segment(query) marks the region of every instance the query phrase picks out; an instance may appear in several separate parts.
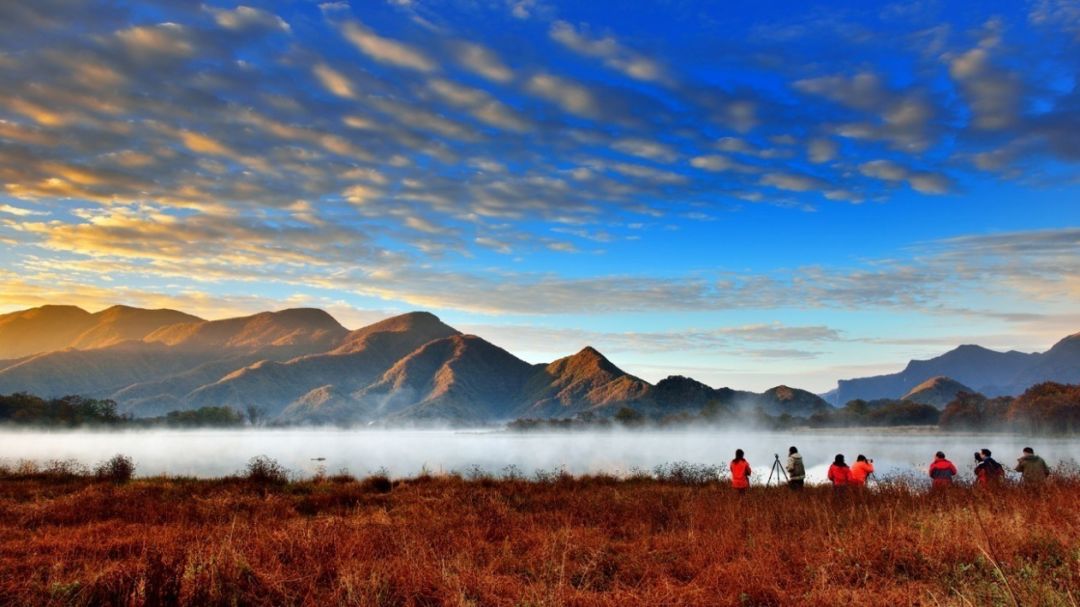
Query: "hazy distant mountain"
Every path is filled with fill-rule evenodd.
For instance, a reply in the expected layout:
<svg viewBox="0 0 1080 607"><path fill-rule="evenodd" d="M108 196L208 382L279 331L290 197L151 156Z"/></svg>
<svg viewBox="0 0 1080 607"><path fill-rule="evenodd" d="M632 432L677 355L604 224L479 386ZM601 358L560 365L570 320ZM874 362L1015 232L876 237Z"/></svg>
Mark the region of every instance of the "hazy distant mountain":
<svg viewBox="0 0 1080 607"><path fill-rule="evenodd" d="M657 383L653 391L653 397L661 414L692 412L708 407L719 413L736 414L747 414L759 410L774 416L787 414L796 417L808 417L816 413L831 409L829 403L819 396L804 390L781 385L759 393L722 388L715 389L690 378L679 376L671 376Z"/></svg>
<svg viewBox="0 0 1080 607"><path fill-rule="evenodd" d="M91 315L94 323L67 346L78 349L89 349L106 347L130 340L141 340L150 334L163 328L183 323L204 322L199 317L168 309L143 309L126 306L116 305Z"/></svg>
<svg viewBox="0 0 1080 607"><path fill-rule="evenodd" d="M324 353L309 355L281 362L263 361L231 371L186 392L183 400L187 406L224 405L241 408L251 403L262 407L273 417L313 390L324 387L335 393L347 394L367 386L403 358L429 342L460 334L430 313L416 312L388 319L349 333L342 338L335 347Z"/></svg>
<svg viewBox="0 0 1080 607"><path fill-rule="evenodd" d="M974 393L974 390L963 384L944 376L938 376L929 379L915 387L899 399L933 406L942 409L949 403L955 399L956 395L962 392Z"/></svg>
<svg viewBox="0 0 1080 607"><path fill-rule="evenodd" d="M514 405L534 367L477 336L458 334L430 342L402 359L372 384L351 394L345 394L333 387L321 387L288 408L282 417L293 421L347 423L380 421L437 422L460 424L476 424L510 420L514 418Z"/></svg>
<svg viewBox="0 0 1080 607"><path fill-rule="evenodd" d="M831 406L823 399L817 395L804 390L781 385L770 389L759 395L753 395L752 401L756 407L760 408L770 415L776 416L785 414L797 417L807 417L818 412L829 410Z"/></svg>
<svg viewBox="0 0 1080 607"><path fill-rule="evenodd" d="M839 381L832 400L833 404L842 404L854 399L872 400L882 398L899 398L926 380L940 376L948 377L988 396L1018 395L1032 385L1046 381L1069 383L1080 382L1080 333L1063 339L1045 353L998 352L975 345L964 345L935 358L911 361L903 371L893 374Z"/></svg>
<svg viewBox="0 0 1080 607"><path fill-rule="evenodd" d="M578 353L555 361L535 371L524 388L521 398L520 417L570 417L586 411L593 411L614 405L641 404L650 403L653 389L648 383L622 371L592 347L586 347Z"/></svg>
<svg viewBox="0 0 1080 607"><path fill-rule="evenodd" d="M730 388L713 388L703 383L688 377L676 375L667 377L656 384L653 389L653 398L659 416L683 413L696 413L707 407L711 407L733 412L736 400L741 402L758 396L751 392L737 391Z"/></svg>
<svg viewBox="0 0 1080 607"><path fill-rule="evenodd" d="M130 341L105 348L89 350L61 350L26 358L13 365L0 370L0 393L23 391L49 398L72 394L94 397L111 397L115 392L133 384L148 381L182 372L201 363L204 357L198 353L173 351L163 346Z"/></svg>
<svg viewBox="0 0 1080 607"><path fill-rule="evenodd" d="M70 348L87 349L106 347L128 340L140 340L156 330L173 324L200 321L198 317L167 309L150 310L121 306L114 306L93 314L75 306L57 305L47 305L0 316L0 359L13 359Z"/></svg>
<svg viewBox="0 0 1080 607"><path fill-rule="evenodd" d="M136 385L162 382L210 365L215 370L238 368L262 359L286 359L314 351L323 351L339 344L347 331L320 310L287 310L218 321L191 320L190 315L164 314L159 311L111 308L101 312L90 329L106 340L132 332L134 327L149 328L157 321L183 317L186 322L169 324L152 330L140 341L129 340L105 347L59 350L23 359L0 370L0 393L24 391L47 397L69 394L118 398L118 394ZM181 394L164 392L154 395L141 394L141 398L163 397L162 407L173 405ZM122 408L130 409L130 399L119 398ZM65 317L78 316L67 309ZM197 379L205 379L211 375L202 374Z"/></svg>
<svg viewBox="0 0 1080 607"><path fill-rule="evenodd" d="M298 348L314 350L324 350L337 346L349 332L331 316L320 309L298 308L274 312L264 312L250 316L211 321L199 321L162 327L145 336L144 341L163 344L187 350L260 350L268 348Z"/></svg>
<svg viewBox="0 0 1080 607"><path fill-rule="evenodd" d="M1013 379L1010 394L1018 394L1032 385L1047 381L1055 381L1060 383L1075 384L1080 383L1080 332L1069 336L1059 341L1048 351L1036 357L1034 364L1024 369Z"/></svg>

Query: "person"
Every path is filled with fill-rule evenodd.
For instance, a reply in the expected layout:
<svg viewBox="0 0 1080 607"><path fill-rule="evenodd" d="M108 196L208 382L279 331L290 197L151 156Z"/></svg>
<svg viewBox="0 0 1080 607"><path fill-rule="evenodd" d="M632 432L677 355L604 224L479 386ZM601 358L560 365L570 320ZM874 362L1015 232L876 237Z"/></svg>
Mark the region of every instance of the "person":
<svg viewBox="0 0 1080 607"><path fill-rule="evenodd" d="M1023 456L1019 459L1015 470L1021 474L1022 482L1026 485L1038 485L1043 483L1047 479L1050 474L1050 469L1044 459L1034 453L1033 447L1025 447L1023 450Z"/></svg>
<svg viewBox="0 0 1080 607"><path fill-rule="evenodd" d="M975 468L976 484L977 487L986 487L999 485L1004 479L1005 472L1004 467L993 458L991 450L984 448L974 454L977 464Z"/></svg>
<svg viewBox="0 0 1080 607"><path fill-rule="evenodd" d="M735 453L735 458L731 461L730 466L732 487L741 494L745 493L748 489L750 485L751 467L744 457L744 451L738 448Z"/></svg>
<svg viewBox="0 0 1080 607"><path fill-rule="evenodd" d="M936 489L946 488L952 485L953 479L958 473L957 469L953 463L946 458L945 453L939 450L929 468L929 475L932 480L932 486Z"/></svg>
<svg viewBox="0 0 1080 607"><path fill-rule="evenodd" d="M865 486L867 481L867 477L874 473L873 459L867 459L865 455L858 454L856 463L851 468L852 484L859 486Z"/></svg>
<svg viewBox="0 0 1080 607"><path fill-rule="evenodd" d="M847 485L851 484L852 480L851 470L845 462L845 457L841 454L836 454L833 464L829 468L827 477L832 483L835 490L843 490Z"/></svg>
<svg viewBox="0 0 1080 607"><path fill-rule="evenodd" d="M794 445L789 448L789 454L786 469L788 476L788 487L794 490L798 490L803 488L805 480L805 468L802 456Z"/></svg>

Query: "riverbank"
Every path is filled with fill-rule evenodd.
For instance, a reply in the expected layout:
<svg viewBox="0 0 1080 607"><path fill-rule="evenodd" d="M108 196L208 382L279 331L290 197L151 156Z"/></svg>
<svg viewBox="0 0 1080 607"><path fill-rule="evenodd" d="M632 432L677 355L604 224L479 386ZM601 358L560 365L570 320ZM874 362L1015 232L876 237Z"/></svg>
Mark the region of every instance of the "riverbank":
<svg viewBox="0 0 1080 607"><path fill-rule="evenodd" d="M798 492L757 487L742 497L722 483L694 476L668 479L548 476L536 480L426 476L400 480L330 476L291 482L271 471L260 476L202 480L161 477L117 483L85 476L9 473L0 483L0 604L11 605L290 605L838 605L1076 604L1070 589L1080 587L1080 515L1074 506L1080 498L1080 479L1063 476L1036 492L1013 485L988 494L964 488L932 495L897 484L838 497L827 487Z"/></svg>

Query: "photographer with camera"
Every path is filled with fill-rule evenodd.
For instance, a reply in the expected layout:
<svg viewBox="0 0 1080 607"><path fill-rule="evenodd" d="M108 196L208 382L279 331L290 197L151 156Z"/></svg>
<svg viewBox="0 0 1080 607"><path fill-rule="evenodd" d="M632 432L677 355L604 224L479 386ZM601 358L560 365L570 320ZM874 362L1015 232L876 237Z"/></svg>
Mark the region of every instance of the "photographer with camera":
<svg viewBox="0 0 1080 607"><path fill-rule="evenodd" d="M856 463L851 468L851 484L858 486L865 486L869 475L874 474L874 470L873 460L866 458L863 454L858 454Z"/></svg>

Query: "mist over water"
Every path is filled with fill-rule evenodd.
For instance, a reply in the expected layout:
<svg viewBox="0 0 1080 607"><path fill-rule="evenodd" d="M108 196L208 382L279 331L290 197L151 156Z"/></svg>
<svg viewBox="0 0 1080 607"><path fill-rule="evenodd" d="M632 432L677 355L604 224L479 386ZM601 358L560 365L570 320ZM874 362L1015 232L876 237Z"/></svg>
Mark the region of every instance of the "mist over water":
<svg viewBox="0 0 1080 607"><path fill-rule="evenodd" d="M753 468L755 484L766 482L775 453L785 462L789 445L796 445L804 456L809 482L824 482L828 465L836 453L844 453L850 464L860 452L875 460L879 477L906 474L921 476L937 450L942 450L969 478L974 464L972 454L978 448L989 447L999 461L1010 467L1024 446L1033 446L1052 466L1064 459L1080 460L1080 441L1003 435L948 434L893 431L828 431L763 432L723 430L662 430L544 433L437 430L282 429L278 430L188 430L55 432L0 430L0 462L10 465L25 460L74 459L89 467L120 452L135 459L138 476L171 475L214 477L241 472L252 457L263 454L273 458L300 476L311 476L322 465L329 474L344 470L360 476L384 470L394 477L412 476L422 472L467 472L474 469L501 475L512 465L521 474L562 469L574 474L601 472L622 475L678 461L721 466L724 471L736 448L744 449Z"/></svg>

